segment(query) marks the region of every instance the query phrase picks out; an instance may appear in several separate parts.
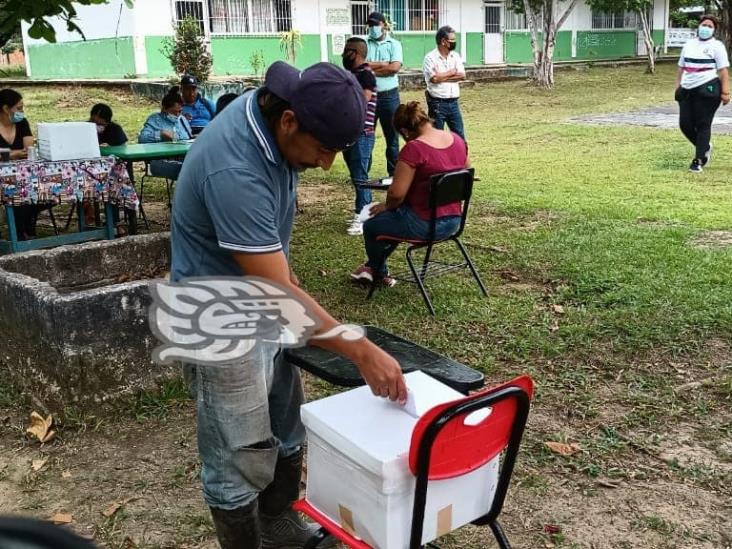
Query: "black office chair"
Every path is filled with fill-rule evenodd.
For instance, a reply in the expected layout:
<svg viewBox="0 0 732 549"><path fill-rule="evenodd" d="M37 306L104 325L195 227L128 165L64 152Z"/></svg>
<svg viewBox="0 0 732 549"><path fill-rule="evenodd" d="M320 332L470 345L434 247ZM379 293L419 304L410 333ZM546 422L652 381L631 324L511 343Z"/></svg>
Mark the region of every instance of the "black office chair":
<svg viewBox="0 0 732 549"><path fill-rule="evenodd" d="M375 269L376 273L380 272L388 256L402 243L408 243L406 258L411 273L391 275L394 279L417 284L430 314L435 315L435 311L424 284L426 278L440 276L460 269L469 268L483 295L487 296L487 291L467 251L459 238L465 228L474 179L474 168L434 175L431 180L429 200L429 206L431 210L430 233L426 240L404 238L387 235L376 236L378 241L390 242L387 252L379 268ZM445 238L439 239L435 238L438 207L455 202L461 202L461 219L457 232ZM450 241L455 243L465 261L459 263L448 263L431 260L434 245ZM414 251L426 247L425 257L418 272L415 266L412 255ZM370 299L382 280L375 275L366 299Z"/></svg>

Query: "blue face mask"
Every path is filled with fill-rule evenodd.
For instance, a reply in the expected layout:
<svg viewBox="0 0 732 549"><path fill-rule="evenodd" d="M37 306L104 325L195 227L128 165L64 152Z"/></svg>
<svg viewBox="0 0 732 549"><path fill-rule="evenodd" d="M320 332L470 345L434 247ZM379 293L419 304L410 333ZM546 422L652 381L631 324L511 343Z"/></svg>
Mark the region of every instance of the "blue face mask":
<svg viewBox="0 0 732 549"><path fill-rule="evenodd" d="M383 30L381 26L370 26L368 32L368 36L372 39L377 40L382 37L383 31Z"/></svg>
<svg viewBox="0 0 732 549"><path fill-rule="evenodd" d="M15 124L19 123L25 119L25 117L24 112L20 111L17 111L13 113L11 118L11 122Z"/></svg>
<svg viewBox="0 0 732 549"><path fill-rule="evenodd" d="M698 35L701 40L705 40L710 39L713 35L715 30L710 27L706 26L701 26L701 24L698 28Z"/></svg>

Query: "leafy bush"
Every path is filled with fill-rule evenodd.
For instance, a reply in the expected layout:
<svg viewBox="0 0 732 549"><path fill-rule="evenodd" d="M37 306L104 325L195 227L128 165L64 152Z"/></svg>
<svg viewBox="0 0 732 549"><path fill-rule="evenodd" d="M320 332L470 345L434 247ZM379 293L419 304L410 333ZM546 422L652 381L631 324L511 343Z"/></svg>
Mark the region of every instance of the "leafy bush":
<svg viewBox="0 0 732 549"><path fill-rule="evenodd" d="M211 72L213 60L208 48L200 22L190 17L186 17L177 24L174 37L164 39L161 51L166 58L168 58L174 71L179 75L190 74L196 77L200 83L206 82Z"/></svg>

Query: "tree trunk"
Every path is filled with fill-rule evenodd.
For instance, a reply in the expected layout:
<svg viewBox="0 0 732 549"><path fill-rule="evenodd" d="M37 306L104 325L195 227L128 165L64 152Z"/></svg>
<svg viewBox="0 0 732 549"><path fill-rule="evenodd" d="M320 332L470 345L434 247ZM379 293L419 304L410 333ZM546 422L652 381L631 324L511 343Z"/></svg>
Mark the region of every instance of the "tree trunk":
<svg viewBox="0 0 732 549"><path fill-rule="evenodd" d="M642 9L637 11L641 19L642 29L645 46L647 51L648 61L646 72L649 74L655 74L655 45L650 30L647 17L644 10Z"/></svg>
<svg viewBox="0 0 732 549"><path fill-rule="evenodd" d="M542 26L542 52L540 66L536 78L536 82L538 86L549 89L554 86L553 60L556 38L556 16L555 12L556 8L556 0L546 0L544 3L544 8Z"/></svg>
<svg viewBox="0 0 732 549"><path fill-rule="evenodd" d="M552 23L547 29L546 25L544 30L543 51L541 64L537 80L537 84L542 87L549 89L554 86L553 58L556 40L556 28Z"/></svg>
<svg viewBox="0 0 732 549"><path fill-rule="evenodd" d="M554 76L553 57L556 44L556 39L557 33L564 23L578 2L578 0L573 0L559 19L557 19L557 10L558 0L544 0L542 18L542 35L541 55L539 61L539 66L535 73L534 77L537 85L546 88L552 88L554 85Z"/></svg>
<svg viewBox="0 0 732 549"><path fill-rule="evenodd" d="M524 7L524 11L530 32L530 39L533 57L533 78L536 79L540 69L540 64L542 57L542 50L538 40L538 15L531 6L528 0L523 0Z"/></svg>

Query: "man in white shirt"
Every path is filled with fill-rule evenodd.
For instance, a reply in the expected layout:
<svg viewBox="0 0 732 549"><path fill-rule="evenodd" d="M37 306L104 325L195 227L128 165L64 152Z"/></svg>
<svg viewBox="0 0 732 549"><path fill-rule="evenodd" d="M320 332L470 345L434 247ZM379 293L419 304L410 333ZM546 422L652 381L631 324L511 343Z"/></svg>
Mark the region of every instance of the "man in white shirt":
<svg viewBox="0 0 732 549"><path fill-rule="evenodd" d="M449 26L443 26L436 32L436 41L437 47L425 56L423 67L423 73L427 87L426 94L429 115L434 121L434 128L443 129L446 122L452 132L465 139L463 122L459 106L460 88L458 82L465 79L465 69L461 56L455 51L456 45L455 30Z"/></svg>

